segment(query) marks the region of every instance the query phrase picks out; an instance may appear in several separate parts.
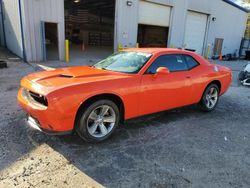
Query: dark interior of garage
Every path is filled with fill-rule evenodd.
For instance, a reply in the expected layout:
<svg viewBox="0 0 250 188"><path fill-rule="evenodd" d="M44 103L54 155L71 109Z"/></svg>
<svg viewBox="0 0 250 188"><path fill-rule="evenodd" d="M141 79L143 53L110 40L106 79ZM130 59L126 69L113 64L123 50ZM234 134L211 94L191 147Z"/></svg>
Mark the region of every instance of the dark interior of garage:
<svg viewBox="0 0 250 188"><path fill-rule="evenodd" d="M89 50L106 50L113 51L114 35L114 26L115 4L115 0L65 0L65 37L70 41L71 51L75 51L75 55L80 55L79 49L81 52Z"/></svg>
<svg viewBox="0 0 250 188"><path fill-rule="evenodd" d="M46 53L46 60L58 60L59 58L58 41L58 32L57 23L53 23L45 22L44 25L45 35Z"/></svg>
<svg viewBox="0 0 250 188"><path fill-rule="evenodd" d="M138 27L138 42L140 47L167 47L168 39L168 34L169 28L167 27L154 26L150 25L139 24Z"/></svg>

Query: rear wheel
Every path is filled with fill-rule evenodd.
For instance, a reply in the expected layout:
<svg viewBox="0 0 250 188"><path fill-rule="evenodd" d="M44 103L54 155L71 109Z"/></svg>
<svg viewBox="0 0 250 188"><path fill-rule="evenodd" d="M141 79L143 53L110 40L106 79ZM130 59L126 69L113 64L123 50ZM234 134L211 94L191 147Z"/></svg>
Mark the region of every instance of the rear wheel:
<svg viewBox="0 0 250 188"><path fill-rule="evenodd" d="M208 86L203 94L202 98L199 104L200 107L202 111L208 112L214 110L214 109L216 106L218 102L219 96L219 89L217 85L216 84L212 84Z"/></svg>
<svg viewBox="0 0 250 188"><path fill-rule="evenodd" d="M98 100L83 110L78 117L76 128L76 131L80 137L89 142L99 142L104 140L108 138L113 133L115 129L118 125L120 116L119 111L117 106L113 101L109 100Z"/></svg>

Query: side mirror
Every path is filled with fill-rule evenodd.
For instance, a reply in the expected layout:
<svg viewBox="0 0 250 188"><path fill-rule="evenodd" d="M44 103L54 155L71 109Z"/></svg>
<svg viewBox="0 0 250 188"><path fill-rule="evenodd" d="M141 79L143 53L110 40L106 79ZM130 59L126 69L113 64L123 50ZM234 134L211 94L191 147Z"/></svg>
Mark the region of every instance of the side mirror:
<svg viewBox="0 0 250 188"><path fill-rule="evenodd" d="M156 70L156 74L154 75L166 75L170 73L169 69L165 67L160 67Z"/></svg>

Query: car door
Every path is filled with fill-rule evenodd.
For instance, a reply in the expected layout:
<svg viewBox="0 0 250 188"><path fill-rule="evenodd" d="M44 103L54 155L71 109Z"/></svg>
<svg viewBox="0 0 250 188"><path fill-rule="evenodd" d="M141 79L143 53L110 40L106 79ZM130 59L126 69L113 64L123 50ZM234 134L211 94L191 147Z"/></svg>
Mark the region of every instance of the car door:
<svg viewBox="0 0 250 188"><path fill-rule="evenodd" d="M178 107L186 105L189 103L189 99L191 84L188 73L188 67L182 56L178 54L171 54L167 55L161 55L153 62L142 76L141 83L141 91L140 96L139 111L140 115L148 114L164 110ZM166 74L156 74L156 70L160 67L165 67L169 69L170 73Z"/></svg>
<svg viewBox="0 0 250 188"><path fill-rule="evenodd" d="M190 95L188 104L193 104L199 102L200 99L204 91L204 80L203 82L204 75L204 71L200 65L200 64L195 58L190 55L186 54L184 54L182 55L188 67L188 74L191 84L192 82L190 89Z"/></svg>

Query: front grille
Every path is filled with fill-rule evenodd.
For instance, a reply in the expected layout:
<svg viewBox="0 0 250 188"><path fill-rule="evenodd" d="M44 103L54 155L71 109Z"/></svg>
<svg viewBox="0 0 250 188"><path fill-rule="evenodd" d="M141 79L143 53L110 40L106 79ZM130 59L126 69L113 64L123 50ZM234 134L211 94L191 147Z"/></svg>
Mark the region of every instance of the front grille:
<svg viewBox="0 0 250 188"><path fill-rule="evenodd" d="M38 94L31 91L29 91L29 94L32 99L41 104L45 106L48 106L48 102L46 98L43 96Z"/></svg>

